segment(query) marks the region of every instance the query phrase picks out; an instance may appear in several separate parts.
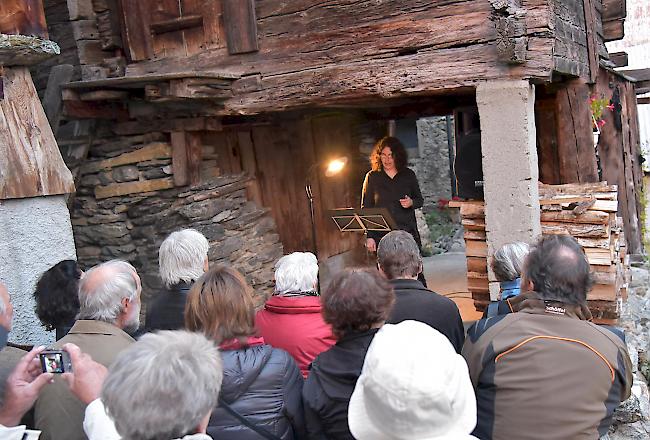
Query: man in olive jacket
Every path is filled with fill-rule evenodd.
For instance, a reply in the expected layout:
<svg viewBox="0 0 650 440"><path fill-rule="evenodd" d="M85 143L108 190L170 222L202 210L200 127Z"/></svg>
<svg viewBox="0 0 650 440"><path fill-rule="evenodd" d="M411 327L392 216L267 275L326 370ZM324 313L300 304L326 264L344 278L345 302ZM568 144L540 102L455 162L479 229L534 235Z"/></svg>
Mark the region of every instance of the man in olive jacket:
<svg viewBox="0 0 650 440"><path fill-rule="evenodd" d="M126 332L134 332L139 325L141 283L136 271L128 262L113 260L94 267L85 273L79 284L80 311L78 319L67 335L55 344L55 348L59 349L66 343L76 344L82 351L90 355L92 359L108 368L120 352L132 344L135 340ZM53 383L44 388L35 406L35 427L42 431L40 440L85 440L86 436L83 430L83 422L86 405L75 397L60 377L56 377Z"/></svg>
<svg viewBox="0 0 650 440"><path fill-rule="evenodd" d="M632 367L623 337L611 329L599 326L585 320L590 313L585 313L586 296L591 284L588 262L579 244L571 236L549 236L541 239L526 258L522 278L522 291L533 291L537 298L528 298L519 304L516 312L479 320L469 330L462 353L467 361L477 396L477 427L472 434L481 439L594 439L606 434L612 422L612 414L621 401L629 398L632 382Z"/></svg>

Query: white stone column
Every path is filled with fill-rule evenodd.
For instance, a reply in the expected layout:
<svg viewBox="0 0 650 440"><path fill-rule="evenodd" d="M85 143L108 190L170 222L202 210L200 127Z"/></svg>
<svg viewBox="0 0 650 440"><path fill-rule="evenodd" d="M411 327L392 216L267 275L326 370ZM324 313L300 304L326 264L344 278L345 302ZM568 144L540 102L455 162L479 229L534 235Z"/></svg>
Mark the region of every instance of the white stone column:
<svg viewBox="0 0 650 440"><path fill-rule="evenodd" d="M482 161L483 168L488 261L496 250L504 244L514 241L534 242L541 234L538 182L538 159L536 147L536 134L534 108L534 86L525 81L515 80L481 82L476 88L476 99L480 116ZM492 271L488 269L491 298L496 299L499 287Z"/></svg>
<svg viewBox="0 0 650 440"><path fill-rule="evenodd" d="M54 331L48 332L41 325L35 314L35 303L33 297L35 286L42 273L60 261L67 259L76 260L76 252L72 232L71 222L64 195L55 195L20 199L0 200L0 276L0 281L5 284L9 292L14 311L14 316L9 341L21 344L48 344L55 341Z"/></svg>

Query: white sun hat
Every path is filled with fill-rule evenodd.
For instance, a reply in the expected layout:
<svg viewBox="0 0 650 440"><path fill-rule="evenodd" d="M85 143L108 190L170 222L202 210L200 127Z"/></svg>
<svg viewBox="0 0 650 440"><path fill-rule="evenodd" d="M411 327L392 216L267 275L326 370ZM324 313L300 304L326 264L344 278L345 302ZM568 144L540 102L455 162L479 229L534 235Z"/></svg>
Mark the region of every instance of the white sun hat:
<svg viewBox="0 0 650 440"><path fill-rule="evenodd" d="M395 325L386 324L376 334L368 350L363 367L350 401L348 415L349 429L357 440L427 440L474 439L470 434L476 425L476 401L466 362L455 350L447 338L439 332L426 324L414 321L405 321Z"/></svg>

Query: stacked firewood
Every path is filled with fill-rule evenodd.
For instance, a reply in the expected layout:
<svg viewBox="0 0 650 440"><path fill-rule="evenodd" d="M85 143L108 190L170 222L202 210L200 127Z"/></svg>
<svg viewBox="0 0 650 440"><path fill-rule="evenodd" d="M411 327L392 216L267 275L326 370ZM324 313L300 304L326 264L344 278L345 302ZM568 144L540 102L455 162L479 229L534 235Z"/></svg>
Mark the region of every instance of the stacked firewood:
<svg viewBox="0 0 650 440"><path fill-rule="evenodd" d="M617 187L608 185L604 182L586 184L539 185L542 233L546 235L557 234L567 234L573 236L583 247L590 265L595 284L588 295L588 304L596 321L612 323L619 317L620 299L626 297L627 266L625 262L626 251L622 219L616 216L617 208ZM480 201L465 201L452 205L460 208L460 213L466 246L468 289L472 294L477 309L483 310L490 301L487 270L487 251L484 202Z"/></svg>

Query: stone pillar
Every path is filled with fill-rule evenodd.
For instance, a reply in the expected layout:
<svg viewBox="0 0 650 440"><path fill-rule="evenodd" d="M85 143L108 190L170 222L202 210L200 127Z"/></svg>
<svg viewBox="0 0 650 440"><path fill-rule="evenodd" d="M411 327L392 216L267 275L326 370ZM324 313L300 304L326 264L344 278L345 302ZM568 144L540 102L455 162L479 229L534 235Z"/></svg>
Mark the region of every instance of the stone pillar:
<svg viewBox="0 0 650 440"><path fill-rule="evenodd" d="M476 90L476 99L479 111L481 130L481 140L488 253L488 260L499 247L509 242L516 241L534 242L541 234L538 182L538 162L536 146L536 134L534 110L534 86L525 81L504 80L483 82L479 84ZM493 273L489 268L490 290L491 298L495 299L500 289Z"/></svg>
<svg viewBox="0 0 650 440"><path fill-rule="evenodd" d="M0 257L3 261L0 265L0 279L6 286L9 292L14 310L13 326L9 340L21 344L48 344L54 342L55 338L54 332L46 332L35 315L35 303L33 297L35 286L42 273L60 261L67 259L77 260L70 218L64 195L29 198L5 200L0 201Z"/></svg>

